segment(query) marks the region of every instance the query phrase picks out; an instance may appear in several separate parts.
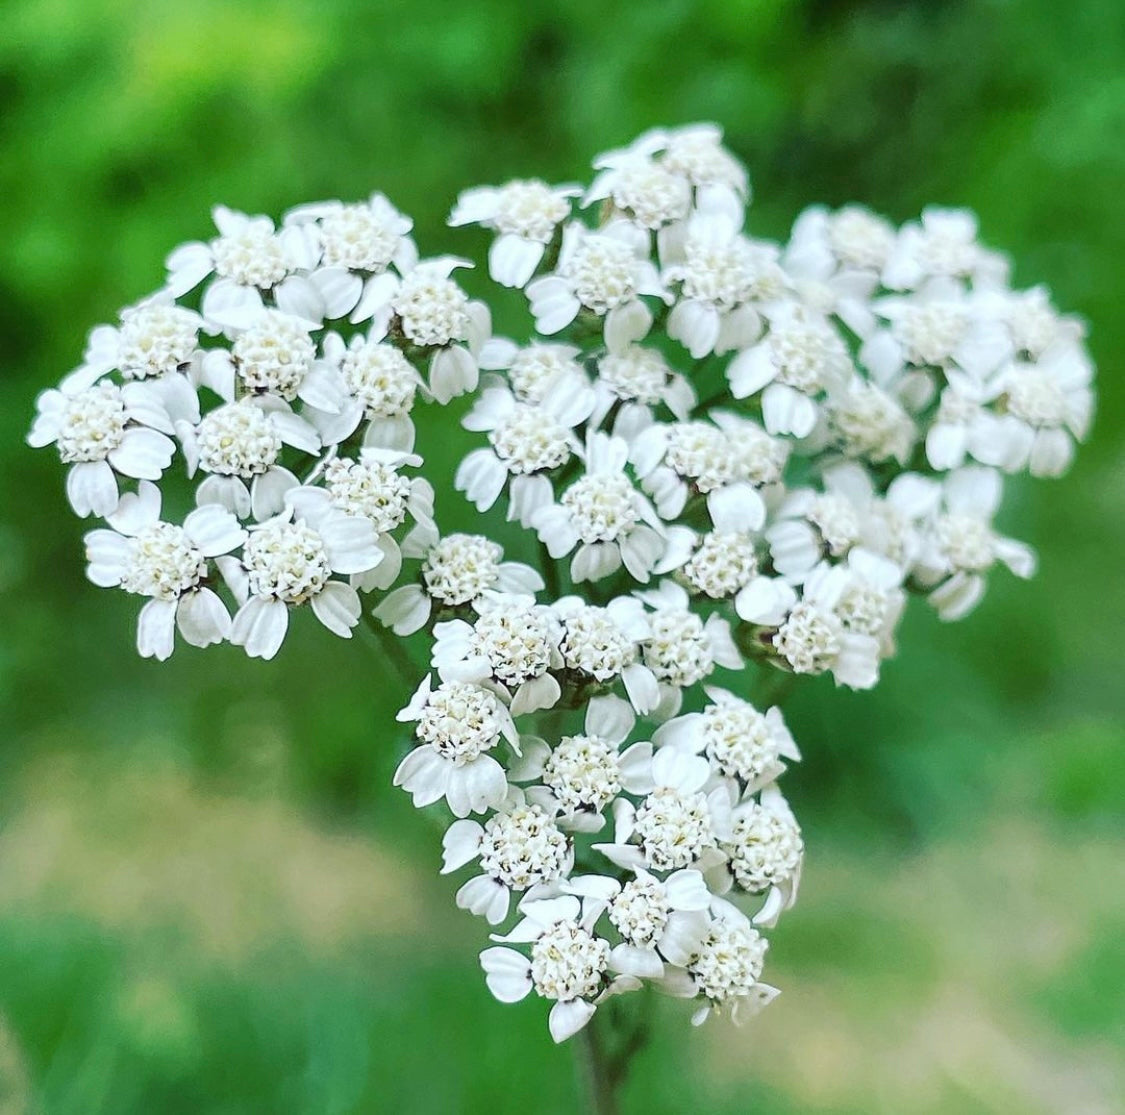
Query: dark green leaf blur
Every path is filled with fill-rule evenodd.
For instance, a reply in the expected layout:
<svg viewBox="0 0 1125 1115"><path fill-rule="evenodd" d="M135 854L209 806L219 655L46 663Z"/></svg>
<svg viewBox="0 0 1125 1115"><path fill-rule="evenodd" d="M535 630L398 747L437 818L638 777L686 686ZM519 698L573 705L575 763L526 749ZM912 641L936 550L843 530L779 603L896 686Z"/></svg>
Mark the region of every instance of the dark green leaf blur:
<svg viewBox="0 0 1125 1115"><path fill-rule="evenodd" d="M789 715L806 760L785 782L810 847L802 901L774 935L768 975L785 993L751 1028L690 1030L679 1004L660 1005L657 1033L628 1086L624 1112L1111 1114L1125 1110L1125 726L1121 657L1125 628L1125 378L1125 20L1119 0L654 0L650 3L324 0L5 0L0 26L0 1115L323 1115L580 1111L568 1050L550 1046L541 1002L504 1007L490 999L476 964L484 926L453 907L434 829L389 782L399 753L393 715L405 692L360 630L350 644L301 622L275 663L248 662L236 649L178 650L164 666L133 653L136 601L84 582L80 523L67 508L57 458L23 445L36 394L78 363L87 330L160 284L170 247L207 234L212 203L275 215L301 201L384 192L414 219L422 251L481 255L481 237L442 225L458 189L519 176L579 179L592 156L654 125L715 119L752 172L752 231L781 237L805 203L859 201L903 221L929 202L973 206L987 241L1011 253L1020 284L1049 283L1060 306L1089 319L1101 400L1092 440L1066 479L1013 484L1001 526L1040 548L1041 574L1028 585L998 572L979 611L951 628L917 610L874 693L837 693L825 677L799 688ZM455 450L434 436L434 478L451 474ZM446 499L440 520L454 528L473 522L460 500Z"/></svg>

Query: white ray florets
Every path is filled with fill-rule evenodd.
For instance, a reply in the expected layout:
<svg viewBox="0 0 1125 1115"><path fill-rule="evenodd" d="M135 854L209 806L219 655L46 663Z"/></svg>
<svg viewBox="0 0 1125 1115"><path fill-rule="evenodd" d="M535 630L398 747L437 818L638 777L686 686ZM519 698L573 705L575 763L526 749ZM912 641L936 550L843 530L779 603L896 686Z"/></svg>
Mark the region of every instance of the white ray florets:
<svg viewBox="0 0 1125 1115"><path fill-rule="evenodd" d="M801 830L777 783L799 753L779 711L710 684L714 670L833 676L838 685L869 689L892 654L908 594L920 595L948 621L975 608L997 563L1030 577L1035 555L995 528L1006 474L1061 475L1093 421L1093 374L1082 321L1059 313L1045 289L1011 290L1008 261L981 245L971 212L933 208L900 228L861 206L806 208L784 245L748 233L749 176L712 124L648 131L627 147L598 156L590 188L522 178L461 193L449 223L489 229L488 272L496 284L525 290L530 317L512 339L491 336L491 311L454 277L469 261L447 254L420 259L409 220L383 196L302 205L275 221L216 206L214 234L170 253L166 286L90 332L80 365L39 398L29 443L58 451L74 511L106 521L85 535L89 580L139 596L138 653L164 660L178 639L199 648L229 640L254 657L273 658L287 636L291 609L307 607L330 632L348 638L365 613L393 631L398 666L430 653L398 718L411 736L393 777L420 808L437 803L454 817L443 838L443 872L477 864L456 902L499 928L517 900L512 924L480 958L489 988L500 1001L546 998L555 1041L576 1034L607 998L650 984L696 1002L695 1023L716 1012L748 1018L778 993L760 981L768 929L795 902L804 852ZM453 488L474 507L473 533L441 534L434 505ZM476 443L458 460L459 436L421 412L472 391L459 419ZM187 474L186 515L162 518L160 483L175 462Z"/></svg>

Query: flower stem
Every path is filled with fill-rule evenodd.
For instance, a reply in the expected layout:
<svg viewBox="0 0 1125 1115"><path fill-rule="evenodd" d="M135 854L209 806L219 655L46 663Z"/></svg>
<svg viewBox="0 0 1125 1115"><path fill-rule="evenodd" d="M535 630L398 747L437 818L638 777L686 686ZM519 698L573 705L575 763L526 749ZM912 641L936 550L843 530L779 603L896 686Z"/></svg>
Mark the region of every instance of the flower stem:
<svg viewBox="0 0 1125 1115"><path fill-rule="evenodd" d="M561 591L558 564L550 555L545 543L540 542L539 546L543 577L549 597L552 602L558 599L561 595Z"/></svg>
<svg viewBox="0 0 1125 1115"><path fill-rule="evenodd" d="M403 682L410 693L418 686L421 676L419 669L411 659L405 648L404 641L381 623L368 609L364 608L362 614L366 626L375 635L383 654Z"/></svg>
<svg viewBox="0 0 1125 1115"><path fill-rule="evenodd" d="M631 1026L623 1030L621 1025L626 1013L621 1002L614 1002L601 1008L591 1021L580 1031L575 1040L576 1063L582 1088L587 1098L586 1110L593 1115L618 1115L620 1091L628 1075L633 1057L647 1044L649 1033L646 1012L635 1012ZM612 1032L615 1039L612 1043L608 1040Z"/></svg>
<svg viewBox="0 0 1125 1115"><path fill-rule="evenodd" d="M575 1053L580 1086L586 1097L586 1110L592 1115L617 1115L618 1110L616 1082L608 1071L606 1053L601 1039L600 1028L595 1026L595 1020L591 1020L576 1036Z"/></svg>

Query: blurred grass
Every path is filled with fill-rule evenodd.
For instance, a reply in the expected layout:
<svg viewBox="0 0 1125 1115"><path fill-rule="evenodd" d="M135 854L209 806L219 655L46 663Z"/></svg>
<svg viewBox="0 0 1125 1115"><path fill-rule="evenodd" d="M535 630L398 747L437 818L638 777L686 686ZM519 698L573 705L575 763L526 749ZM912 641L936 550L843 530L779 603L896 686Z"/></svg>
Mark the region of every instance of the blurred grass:
<svg viewBox="0 0 1125 1115"><path fill-rule="evenodd" d="M432 829L388 788L397 744L390 715L403 695L372 652L303 622L275 664L249 663L235 651L180 651L163 667L132 656L133 602L83 582L79 523L66 511L57 461L22 446L34 395L78 361L86 330L161 281L163 256L178 241L206 234L211 203L273 213L317 196L363 197L378 187L415 217L422 249L479 254L479 240L441 225L458 188L525 174L573 180L594 154L654 124L716 118L752 169L755 231L781 236L804 203L859 200L902 220L930 201L974 206L988 241L1013 253L1020 282L1048 282L1061 306L1087 316L1102 374L1096 435L1065 482L1014 486L1004 526L1040 547L1042 571L1030 586L997 576L979 613L954 630L914 613L876 694L842 694L821 683L798 692L790 716L807 760L787 784L811 846L803 902L774 937L771 974L786 992L755 1027L688 1034L673 1003L631 1086L627 1111L1110 1113L1125 1110L1123 712L1120 663L1125 537L1122 352L1125 21L1115 0L1058 5L1046 0L713 0L633 6L566 0L544 8L492 0L370 4L347 0L142 5L138 0L7 0L0 46L0 870L0 1115L183 1112L489 1112L575 1109L569 1057L549 1047L539 1006L500 1007L474 971L481 927L453 909ZM448 471L461 442L449 437L431 460ZM440 510L451 529L473 522L458 502Z"/></svg>

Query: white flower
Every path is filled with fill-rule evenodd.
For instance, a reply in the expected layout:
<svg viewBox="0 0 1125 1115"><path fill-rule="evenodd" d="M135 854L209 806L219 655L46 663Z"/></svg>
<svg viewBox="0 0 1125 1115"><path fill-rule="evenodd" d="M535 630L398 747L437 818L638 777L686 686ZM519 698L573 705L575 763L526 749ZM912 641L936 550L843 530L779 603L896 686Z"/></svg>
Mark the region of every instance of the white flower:
<svg viewBox="0 0 1125 1115"><path fill-rule="evenodd" d="M458 619L436 623L434 630L435 641L431 661L443 680L461 680L479 683L490 682L510 701L512 714L517 715L553 707L561 693L558 681L549 671L560 666L557 625L549 608L535 603L532 597L486 591L473 605L478 613L473 623Z"/></svg>
<svg viewBox="0 0 1125 1115"><path fill-rule="evenodd" d="M763 714L748 702L723 689L707 686L705 691L710 701L701 712L680 716L660 726L652 739L657 747L678 747L691 753L705 755L715 775L735 781L735 797L758 790L762 785L779 777L785 768L782 760L799 761L800 755L778 708L771 708Z"/></svg>
<svg viewBox="0 0 1125 1115"><path fill-rule="evenodd" d="M830 669L837 683L858 689L872 688L878 678L880 643L871 632L848 628L839 611L852 580L848 567L824 564L815 569L804 585L801 601L794 605L774 636L773 645L795 673L818 673Z"/></svg>
<svg viewBox="0 0 1125 1115"><path fill-rule="evenodd" d="M1093 394L1090 384L1094 370L1080 342L1063 342L1047 349L1035 363L1014 362L999 372L989 389L1005 412L1005 419L1016 427L1014 459L1007 455L1000 461L976 454L980 460L1011 469L1027 466L1032 475L1054 477L1064 474L1073 459L1076 438L1081 441L1087 435L1093 407Z"/></svg>
<svg viewBox="0 0 1125 1115"><path fill-rule="evenodd" d="M707 912L712 899L701 873L694 869L682 869L672 872L663 880L641 868L635 868L632 877L623 882L609 876L593 875L575 877L562 884L566 891L603 904L608 919L622 939L613 947L610 962L614 970L641 979L661 979L665 972L665 961L677 965L687 964L698 951L711 925Z"/></svg>
<svg viewBox="0 0 1125 1115"><path fill-rule="evenodd" d="M680 341L695 359L753 345L763 330L758 308L775 303L787 293L790 285L779 263L777 247L743 237L736 227L722 217L698 215L689 223L683 243L663 256L665 282L679 284L679 296L668 320L668 336Z"/></svg>
<svg viewBox="0 0 1125 1115"><path fill-rule="evenodd" d="M479 187L462 192L448 220L451 226L478 224L498 232L489 250L489 274L503 286L521 288L527 284L538 267L558 225L570 215L572 198L582 193L580 186L551 187L541 180L513 180L500 187Z"/></svg>
<svg viewBox="0 0 1125 1115"><path fill-rule="evenodd" d="M698 951L686 967L687 985L686 994L702 996L707 1002L692 1017L692 1025L700 1025L712 1014L728 1010L734 1023L739 1024L754 1016L779 994L776 988L759 982L768 945L746 917L732 905L717 900L712 906L719 911ZM668 978L669 990L680 993L673 980Z"/></svg>
<svg viewBox="0 0 1125 1115"><path fill-rule="evenodd" d="M1002 319L1008 327L1016 353L1020 358L1035 361L1053 348L1081 344L1086 332L1083 322L1078 318L1060 315L1052 304L1049 292L1042 285L1024 291L988 290L981 294L982 305Z"/></svg>
<svg viewBox="0 0 1125 1115"><path fill-rule="evenodd" d="M722 131L716 124L705 123L682 126L662 133L662 162L665 167L686 177L696 189L696 205L700 210L721 212L728 215L741 212L750 195L750 186L747 172L743 164L722 146Z"/></svg>
<svg viewBox="0 0 1125 1115"><path fill-rule="evenodd" d="M315 227L320 250L320 262L327 268L348 270L373 276L383 273L392 265L401 270L409 270L417 260L417 251L410 237L413 222L401 213L381 193L373 193L367 202L346 204L337 200L307 204L291 210L286 214L285 225L311 225Z"/></svg>
<svg viewBox="0 0 1125 1115"><path fill-rule="evenodd" d="M570 872L573 861L573 851L570 841L551 816L538 805L527 804L518 792L513 792L503 807L482 825L470 819L456 820L443 837L443 874L454 871L474 860L479 860L481 873L468 880L457 892L456 902L459 907L486 918L490 924L497 925L507 918L512 892L528 892L528 899L534 900L551 884L555 884Z"/></svg>
<svg viewBox="0 0 1125 1115"><path fill-rule="evenodd" d="M874 480L866 468L857 461L841 461L825 468L822 476L825 492L845 499L858 517L859 530L857 543L866 549L885 556L902 569L909 569L922 543L921 528L941 501L941 487L939 481L913 473L901 473L888 484L885 496L877 494ZM828 508L825 504L820 517L829 534L846 540L851 532L844 529L852 515L845 509L840 520L834 525L824 513ZM809 569L809 555L798 560L798 554L793 553L793 568Z"/></svg>
<svg viewBox="0 0 1125 1115"><path fill-rule="evenodd" d="M733 809L731 837L720 845L728 860L722 867L728 878L727 886L734 884L749 894L769 893L765 903L753 920L756 925L774 926L780 913L792 906L796 900L804 851L800 828L789 806L775 784L763 787L758 796L743 802Z"/></svg>
<svg viewBox="0 0 1125 1115"><path fill-rule="evenodd" d="M594 385L597 402L591 416L592 427L600 426L611 413L615 414L614 431L628 438L633 430L644 427L650 422L653 409L663 404L677 419L685 420L697 402L695 392L686 378L670 368L664 356L658 349L632 344L602 357L598 363L598 375Z"/></svg>
<svg viewBox="0 0 1125 1115"><path fill-rule="evenodd" d="M880 382L885 382L907 366L948 368L955 365L978 379L988 376L1015 354L1011 339L1003 322L988 311L988 302L965 292L962 286L953 279L931 279L911 294L880 298L873 303L875 314L889 323L889 329L880 330L867 338L860 350L860 359Z"/></svg>
<svg viewBox="0 0 1125 1115"><path fill-rule="evenodd" d="M540 782L525 791L528 801L541 805L563 828L591 832L600 830L604 823L603 812L623 790L633 794L644 794L652 789L651 767L652 744L640 741L621 751L635 724L635 717L629 703L609 695L592 698L587 707L583 734L564 736L552 745L537 737L525 737L521 742L524 757L510 770L509 777L513 782Z"/></svg>
<svg viewBox="0 0 1125 1115"><path fill-rule="evenodd" d="M795 582L801 581L823 557L843 558L853 546L861 542L864 526L862 512L853 499L850 491L841 491L826 484L825 492L804 488L791 491L785 496L765 534L774 568L781 575Z"/></svg>
<svg viewBox="0 0 1125 1115"><path fill-rule="evenodd" d="M391 592L375 610L374 615L400 635L410 634L422 628L429 622L434 605L443 610L475 605L487 591L520 594L536 593L544 587L540 574L527 565L503 561L503 548L483 536L457 533L438 539L430 530L413 530L402 545L403 557L423 559L421 574L422 584L403 586Z"/></svg>
<svg viewBox="0 0 1125 1115"><path fill-rule="evenodd" d="M623 564L633 578L644 583L665 551L665 540L660 521L650 503L638 492L624 471L629 449L626 441L599 433L589 435L586 448L586 472L565 490L557 503L537 509L529 520L554 560L576 551L569 567L573 581L599 580L615 573Z"/></svg>
<svg viewBox="0 0 1125 1115"><path fill-rule="evenodd" d="M756 576L759 570L757 536L753 532L736 530L715 530L694 538L692 543L693 549L682 563L675 566L667 566L667 559L656 571L665 572L674 568L677 579L692 592L716 600L732 598Z"/></svg>
<svg viewBox="0 0 1125 1115"><path fill-rule="evenodd" d="M524 917L507 936L492 939L508 943L531 944L530 959L516 949L495 946L484 951L480 958L489 989L499 1001L507 1003L521 1001L534 989L539 996L555 1002L549 1014L549 1029L555 1043L566 1040L585 1026L595 1013L597 1005L608 996L640 986L634 978L610 979L609 972L613 966L610 943L592 932L601 908L588 904L585 913L577 897L566 895L537 901L524 901L519 908Z"/></svg>
<svg viewBox="0 0 1125 1115"><path fill-rule="evenodd" d="M231 354L238 380L248 393L272 393L292 403L300 393L306 377L312 369L316 354L315 346L310 338L308 322L277 310L267 311L247 329L239 333L231 347Z"/></svg>
<svg viewBox="0 0 1125 1115"><path fill-rule="evenodd" d="M319 377L322 395L304 410L304 415L317 429L325 445L339 444L349 438L365 422L364 445L410 452L414 446L415 430L410 416L419 389L423 387L420 375L400 349L390 343L357 334L346 344L338 333L327 333L322 344L323 358L319 368L329 374Z"/></svg>
<svg viewBox="0 0 1125 1115"><path fill-rule="evenodd" d="M454 269L472 264L454 257L439 257L421 261L399 278L388 271L371 279L351 316L352 323L372 320L369 339L375 341L400 334L407 345L423 351L430 358L429 391L438 402L443 403L476 387L479 373L476 357L490 333L490 314L483 303L472 300L450 276Z"/></svg>
<svg viewBox="0 0 1125 1115"><path fill-rule="evenodd" d="M519 402L507 388L496 386L484 390L462 423L467 429L486 432L491 447L471 451L458 466L453 483L481 511L489 510L507 487L509 496L507 518L528 526L535 511L553 502L554 491L549 474L563 467L582 446L572 429L586 419L592 399L588 395L554 394L548 391L539 404Z"/></svg>
<svg viewBox="0 0 1125 1115"><path fill-rule="evenodd" d="M679 518L692 494L705 496L712 519L735 529L758 530L766 520L765 504L756 489L751 456L720 426L699 420L667 424L655 422L635 437L630 448L630 458L646 492L652 496L659 516L668 521Z"/></svg>
<svg viewBox="0 0 1125 1115"><path fill-rule="evenodd" d="M769 331L763 340L738 354L726 371L734 398L745 398L760 392L764 424L770 434L790 434L801 439L812 432L817 420L816 398L846 380L853 367L847 348L838 332L826 317L795 304L783 304L769 314Z"/></svg>
<svg viewBox="0 0 1125 1115"><path fill-rule="evenodd" d="M1002 488L1000 475L994 470L972 465L949 473L942 486L942 506L929 522L924 545L913 570L918 581L929 589L929 601L936 609L940 618L947 621L963 618L978 604L986 588L984 574L999 560L1018 576L1028 579L1035 571L1035 554L1027 545L994 533L991 522L999 503Z"/></svg>
<svg viewBox="0 0 1125 1115"><path fill-rule="evenodd" d="M847 563L850 576L835 606L835 611L847 631L876 637L879 642L879 653L883 659L895 653L894 633L905 606L905 595L901 588L905 573L904 568L890 558L861 547L856 547L849 552Z"/></svg>
<svg viewBox="0 0 1125 1115"><path fill-rule="evenodd" d="M102 325L91 331L81 367L64 379L64 390L79 390L90 386L108 372L117 371L124 380L143 380L168 376L189 370L199 357L198 336L203 323L199 314L175 304L168 292L162 291L120 312L121 326Z"/></svg>
<svg viewBox="0 0 1125 1115"><path fill-rule="evenodd" d="M507 382L516 399L521 402L541 403L549 396L581 396L583 406L593 407L593 397L590 382L578 358L583 351L577 346L537 341L522 347L505 338L492 337L481 350L479 362L482 369L506 372ZM575 401L568 405L580 406Z"/></svg>
<svg viewBox="0 0 1125 1115"><path fill-rule="evenodd" d="M636 596L652 609L649 619L651 632L642 642L644 661L659 682L661 696L660 703L653 716L664 720L678 711L683 690L706 678L716 666L739 670L744 664L733 642L728 621L715 613L704 621L691 607L690 597L683 587L671 581L663 581L657 590L637 592Z"/></svg>
<svg viewBox="0 0 1125 1115"><path fill-rule="evenodd" d="M315 242L302 228L293 226L277 231L272 220L264 216L251 216L217 205L211 213L220 235L209 243L192 242L179 246L167 259L167 290L174 298L187 293L213 273L216 277L203 293L201 313L210 331L247 328L262 311L264 304L262 293L279 287L289 274L315 267L317 254Z"/></svg>
<svg viewBox="0 0 1125 1115"><path fill-rule="evenodd" d="M415 733L421 743L402 760L394 775L394 785L401 786L412 795L414 806L421 808L444 798L457 818L499 807L508 792L508 781L503 767L490 753L503 738L516 750L520 742L510 715L498 697L488 690L466 682L444 682L433 690L428 674L406 707L395 718L401 722L416 722Z"/></svg>
<svg viewBox="0 0 1125 1115"><path fill-rule="evenodd" d="M840 612L847 614L847 594L857 575L850 566L821 563L804 580L800 597L792 586L782 580L759 576L736 598L736 609L740 617L753 624L774 629L769 643L788 668L797 674L816 674L831 671L837 683L858 689L871 688L878 679L881 641L874 633L846 624Z"/></svg>
<svg viewBox="0 0 1125 1115"><path fill-rule="evenodd" d="M559 649L564 669L576 673L581 681L592 679L601 685L611 684L619 676L631 704L643 716L658 706L660 695L657 681L649 668L640 662L640 642L650 634L651 629L641 601L631 597L616 597L604 607L589 604L576 596L566 596L555 602L552 608L560 623Z"/></svg>
<svg viewBox="0 0 1125 1115"><path fill-rule="evenodd" d="M351 517L369 519L378 536L377 544L384 557L375 567L351 578L352 587L365 591L388 588L399 577L402 561L402 551L392 535L409 518L423 531L436 532L433 517L434 492L430 482L422 477L409 478L400 474L399 469L404 466L418 467L423 463L419 457L388 450L364 448L358 458L336 457L326 462L322 469L324 488L305 486L290 490L285 498L301 518L311 518L327 505Z"/></svg>
<svg viewBox="0 0 1125 1115"><path fill-rule="evenodd" d="M599 155L594 162L595 168L613 170L639 161L653 158L660 167L685 180L693 188L695 208L705 212L717 212L739 222L750 191L746 169L722 144L722 131L716 124L700 123L673 129L652 129L642 134L627 147Z"/></svg>
<svg viewBox="0 0 1125 1115"><path fill-rule="evenodd" d="M1002 422L988 407L988 393L984 383L955 369L946 370L947 385L941 392L937 410L926 436L926 457L932 468L941 471L957 468L964 464L966 455L991 464L1001 465L1010 458L1011 426Z"/></svg>
<svg viewBox="0 0 1125 1115"><path fill-rule="evenodd" d="M833 212L822 206L810 206L797 218L783 257L784 269L794 279L798 295L809 305L826 313L835 313L857 336L866 337L876 325L869 302L895 241L896 231L889 222L861 206L851 204Z"/></svg>
<svg viewBox="0 0 1125 1115"><path fill-rule="evenodd" d="M898 400L878 385L857 376L842 388L830 393L826 407L828 422L846 455L865 459L876 463L892 459L903 465L909 459L917 435L914 422Z"/></svg>
<svg viewBox="0 0 1125 1115"><path fill-rule="evenodd" d="M687 217L692 205L692 188L686 177L661 165L645 153L629 151L602 156L594 165L602 168L583 197L583 206L608 200L617 214L629 218L646 230L656 230Z"/></svg>
<svg viewBox="0 0 1125 1115"><path fill-rule="evenodd" d="M886 287L897 290L915 290L929 279L984 277L1001 280L1005 277L1006 260L983 249L977 240L977 220L975 214L966 209L946 209L938 207L926 207L919 222L908 223L901 228L883 270L882 281Z"/></svg>
<svg viewBox="0 0 1125 1115"><path fill-rule="evenodd" d="M96 530L85 535L88 579L102 587L116 586L149 598L138 617L137 644L140 655L164 660L172 654L175 629L191 645L203 647L226 640L232 623L226 607L207 583L211 575L210 560L229 553L243 543L247 534L231 513L212 505L192 511L181 526L160 520L161 500L159 490L150 482L142 481L136 494L126 494L108 520L111 530Z"/></svg>
<svg viewBox="0 0 1125 1115"><path fill-rule="evenodd" d="M195 491L197 504L218 503L243 519L252 513L260 521L277 513L283 507L285 492L299 484L294 474L279 463L284 446L288 445L312 455L320 449L320 439L313 427L293 412L287 403L272 395L245 397L212 410L195 425L185 421L177 422L176 428L188 465L189 477L199 470L209 474Z"/></svg>
<svg viewBox="0 0 1125 1115"><path fill-rule="evenodd" d="M638 251L634 227L619 220L594 233L575 221L564 228L559 260L554 273L537 279L528 285L527 294L538 332L548 336L559 332L571 324L583 309L604 319L605 343L610 352L617 352L646 335L652 323L652 314L640 296L666 297L655 266Z"/></svg>
<svg viewBox="0 0 1125 1115"><path fill-rule="evenodd" d="M346 515L327 504L311 505L300 500L302 518L290 518L290 509L251 529L244 547L240 565L227 558L219 565L242 604L233 621L229 641L244 648L250 657L272 658L280 648L288 628L290 607L309 604L320 623L337 635L348 639L360 616L360 602L354 587L332 578L332 574L365 574L383 559L371 521Z"/></svg>
<svg viewBox="0 0 1125 1115"><path fill-rule="evenodd" d="M730 801L725 789L720 787L707 794L702 792L710 776L710 766L706 759L674 748L662 748L653 755L651 771L653 788L636 807L627 798L621 797L614 804L614 843L595 844L593 848L619 867L664 872L695 866L730 830Z"/></svg>
<svg viewBox="0 0 1125 1115"><path fill-rule="evenodd" d="M107 381L66 392L54 388L41 393L36 402L38 414L26 441L35 448L56 444L61 462L70 465L66 485L69 502L78 516L109 516L117 506L119 495L117 475L143 480L159 480L175 454L175 443L166 435L172 433L172 421L155 384L136 382L120 387Z"/></svg>

